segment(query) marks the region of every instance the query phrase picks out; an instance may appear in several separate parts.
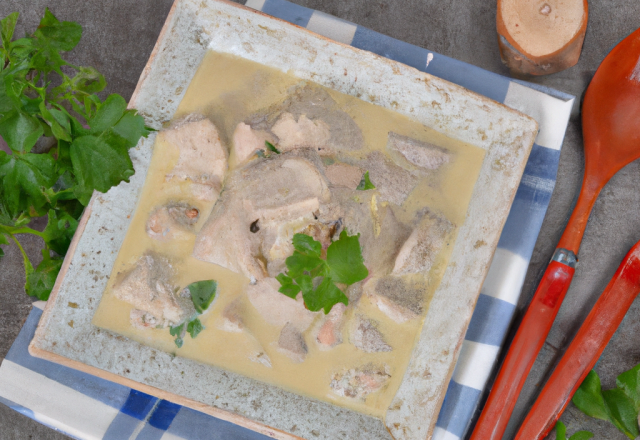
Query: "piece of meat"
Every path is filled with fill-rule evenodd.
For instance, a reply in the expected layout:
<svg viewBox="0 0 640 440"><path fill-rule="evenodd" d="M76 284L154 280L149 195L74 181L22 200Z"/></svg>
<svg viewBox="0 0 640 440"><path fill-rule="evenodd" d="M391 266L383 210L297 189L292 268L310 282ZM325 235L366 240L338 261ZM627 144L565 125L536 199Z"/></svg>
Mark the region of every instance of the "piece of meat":
<svg viewBox="0 0 640 440"><path fill-rule="evenodd" d="M418 225L411 234L403 245L399 252L394 265L393 274L398 275L420 273L426 274L431 268L437 257L438 253L442 250L454 229L453 224L444 217L436 214L430 211L426 211Z"/></svg>
<svg viewBox="0 0 640 440"><path fill-rule="evenodd" d="M177 164L166 176L167 180L191 181L198 188L193 192L206 200L215 201L219 194L228 167L227 152L221 141L218 131L214 124L206 118L196 115L191 115L169 129L160 133L164 140L175 147L179 153L179 158Z"/></svg>
<svg viewBox="0 0 640 440"><path fill-rule="evenodd" d="M168 260L151 251L139 258L132 269L118 273L112 289L113 294L119 299L132 304L135 308L148 313L158 320L159 325L170 325L174 326L186 320L195 314L195 309L190 298L181 296L177 293L179 289L172 285L170 281L174 271Z"/></svg>
<svg viewBox="0 0 640 440"><path fill-rule="evenodd" d="M218 326L221 330L229 332L242 332L245 328L245 324L243 319L244 311L240 299L233 300L233 302L226 306L222 313L222 318Z"/></svg>
<svg viewBox="0 0 640 440"><path fill-rule="evenodd" d="M365 284L364 289L373 304L374 304L391 319L398 323L403 323L409 320L415 319L423 314L425 302L426 285L419 283L413 283L398 277L390 276L378 279L372 278Z"/></svg>
<svg viewBox="0 0 640 440"><path fill-rule="evenodd" d="M244 162L255 156L256 152L260 150L265 151L266 147L265 140L273 144L277 142L275 136L264 130L255 130L249 125L242 122L237 125L233 135L233 149L235 157L235 163L239 164Z"/></svg>
<svg viewBox="0 0 640 440"><path fill-rule="evenodd" d="M278 291L280 285L278 281L272 278L266 278L253 285L247 286L247 295L251 303L267 323L277 326L292 325L301 332L309 328L315 319L322 312L312 312L307 310L300 294L299 299L295 300L286 296Z"/></svg>
<svg viewBox="0 0 640 440"><path fill-rule="evenodd" d="M354 190L357 188L362 179L364 172L361 168L344 163L334 163L325 168L325 174L332 185L338 187L345 187Z"/></svg>
<svg viewBox="0 0 640 440"><path fill-rule="evenodd" d="M303 230L315 220L315 213L322 210L322 205L331 201L327 182L321 170L322 166L317 154L310 151L297 151L273 156L267 159L256 160L232 172L228 177L224 191L196 238L193 254L198 259L220 265L255 280L261 280L268 274L267 269L272 262L279 266L281 261L293 252L291 241L294 234Z"/></svg>
<svg viewBox="0 0 640 440"><path fill-rule="evenodd" d="M342 343L342 328L346 319L345 316L346 306L341 303L337 303L323 319L320 324L316 337L316 341L321 349L329 349Z"/></svg>
<svg viewBox="0 0 640 440"><path fill-rule="evenodd" d="M283 328L278 339L278 349L296 362L302 362L305 360L308 350L308 348L303 336L297 327L291 323L287 323Z"/></svg>
<svg viewBox="0 0 640 440"><path fill-rule="evenodd" d="M177 203L170 203L155 209L149 217L146 227L146 232L151 238L162 241L167 241L175 239L187 239L193 236L195 232L194 227L199 218L199 209L185 202L179 202Z"/></svg>
<svg viewBox="0 0 640 440"><path fill-rule="evenodd" d="M378 323L359 314L354 321L350 334L350 342L357 348L367 353L383 352L392 351L392 347L386 343L382 334L378 329Z"/></svg>
<svg viewBox="0 0 640 440"><path fill-rule="evenodd" d="M151 329L159 327L163 327L163 325L159 322L157 318L145 311L136 309L132 309L130 313L130 322L133 327L141 329Z"/></svg>
<svg viewBox="0 0 640 440"><path fill-rule="evenodd" d="M450 161L450 155L447 151L432 144L427 143L391 132L388 138L387 149L397 157L398 153L407 161L416 166L428 170L436 170Z"/></svg>
<svg viewBox="0 0 640 440"><path fill-rule="evenodd" d="M375 151L368 155L366 159L357 163L359 167L369 172L371 182L373 183L380 195L381 200L398 205L402 205L408 196L413 190L419 181L418 177L414 175L409 171L395 164L381 152Z"/></svg>
<svg viewBox="0 0 640 440"><path fill-rule="evenodd" d="M333 153L328 144L331 135L329 125L320 119L312 120L305 115L301 115L296 119L291 113L284 112L270 130L278 137L278 149L283 152L299 148L312 148L321 155L329 155Z"/></svg>
<svg viewBox="0 0 640 440"><path fill-rule="evenodd" d="M316 86L303 85L296 88L280 105L262 110L249 118L252 128L268 130L272 128L282 114L287 113L291 114L294 120L299 122L302 116L312 121L323 121L330 129L330 137L327 142L332 151L339 152L352 152L364 148L364 140L361 130L350 115L344 111L340 107L327 91Z"/></svg>
<svg viewBox="0 0 640 440"><path fill-rule="evenodd" d="M330 384L332 391L339 396L364 401L367 395L378 390L387 383L391 376L389 371L389 367L385 365L381 366L376 366L372 364L368 364L361 367L346 370L333 374Z"/></svg>

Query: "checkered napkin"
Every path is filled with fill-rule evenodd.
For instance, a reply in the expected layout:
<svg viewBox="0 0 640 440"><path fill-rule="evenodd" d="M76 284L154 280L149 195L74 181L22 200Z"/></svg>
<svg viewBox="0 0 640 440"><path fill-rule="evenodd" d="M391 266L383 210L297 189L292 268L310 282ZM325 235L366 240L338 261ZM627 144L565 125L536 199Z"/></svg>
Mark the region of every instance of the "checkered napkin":
<svg viewBox="0 0 640 440"><path fill-rule="evenodd" d="M467 432L513 315L531 256L554 187L560 151L571 109L575 98L563 93L503 77L476 67L394 39L323 13L280 0L247 0L247 6L288 21L335 40L398 61L457 84L532 116L538 121L540 128L486 280L483 286L451 381L437 422L433 440L458 440ZM80 372L29 356L27 349L41 315L41 305L36 305L0 368L0 401L31 418L78 439L135 439L139 440L220 439L263 439L267 437L210 416Z"/></svg>

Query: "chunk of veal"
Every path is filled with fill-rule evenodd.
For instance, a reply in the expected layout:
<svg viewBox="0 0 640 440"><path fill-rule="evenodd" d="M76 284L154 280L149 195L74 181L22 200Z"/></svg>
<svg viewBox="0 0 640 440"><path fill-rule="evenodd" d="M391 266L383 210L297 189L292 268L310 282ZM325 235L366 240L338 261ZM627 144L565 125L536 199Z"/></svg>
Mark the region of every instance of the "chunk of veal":
<svg viewBox="0 0 640 440"><path fill-rule="evenodd" d="M255 155L257 151L262 150L262 151L266 150L265 141L272 143L272 144L276 142L276 137L264 130L255 130L251 128L251 126L242 122L237 125L233 135L233 150L232 159L236 165L237 164L243 163Z"/></svg>
<svg viewBox="0 0 640 440"><path fill-rule="evenodd" d="M413 165L428 170L436 170L450 161L450 154L446 151L434 145L416 140L416 139L390 132L388 138L387 149L395 156L401 155L401 157Z"/></svg>
<svg viewBox="0 0 640 440"><path fill-rule="evenodd" d="M344 163L337 162L330 165L325 169L325 173L332 186L339 187L345 187L354 190L357 188L362 178L364 172L365 171L358 167Z"/></svg>
<svg viewBox="0 0 640 440"><path fill-rule="evenodd" d="M334 305L329 314L325 315L320 322L316 335L316 340L320 349L326 350L343 343L342 334L342 328L346 320L345 313L347 307L342 303L338 303Z"/></svg>
<svg viewBox="0 0 640 440"><path fill-rule="evenodd" d="M159 135L178 150L179 156L177 164L166 176L166 180L192 181L192 190L195 196L203 200L214 201L218 198L228 166L227 150L223 145L216 127L210 120L198 115L190 115L170 129L162 131Z"/></svg>
<svg viewBox="0 0 640 440"><path fill-rule="evenodd" d="M188 319L196 313L190 297L183 297L177 293L179 289L170 283L170 279L173 273L173 268L167 259L155 253L149 252L139 258L134 267L126 271L118 273L112 291L117 298L131 304L138 310L149 314L157 320L157 325L165 326L169 325L174 326Z"/></svg>
<svg viewBox="0 0 640 440"><path fill-rule="evenodd" d="M278 341L278 349L296 362L303 362L305 359L308 352L308 347L301 332L292 323L287 323L281 331Z"/></svg>
<svg viewBox="0 0 640 440"><path fill-rule="evenodd" d="M392 347L386 343L382 334L378 329L378 323L372 320L359 315L353 322L350 334L350 342L357 348L367 353L384 352L392 351Z"/></svg>
<svg viewBox="0 0 640 440"><path fill-rule="evenodd" d="M430 270L436 259L438 254L446 244L454 228L453 224L445 218L427 210L423 216L420 222L403 245L399 252L394 265L393 274L397 275L421 273L425 274Z"/></svg>
<svg viewBox="0 0 640 440"><path fill-rule="evenodd" d="M284 326L288 324L302 332L309 328L315 319L322 312L312 312L307 310L301 297L295 300L284 295L278 292L280 285L276 279L272 278L266 278L256 283L247 287L247 295L251 303L266 322L276 326Z"/></svg>
<svg viewBox="0 0 640 440"><path fill-rule="evenodd" d="M133 327L141 329L151 329L155 328L160 324L156 318L152 315L142 310L134 309L130 311L130 322Z"/></svg>
<svg viewBox="0 0 640 440"><path fill-rule="evenodd" d="M146 232L151 238L162 241L168 241L174 239L187 239L193 236L195 232L194 227L199 218L199 209L185 202L179 202L177 203L172 203L156 208L149 217L146 227Z"/></svg>
<svg viewBox="0 0 640 440"><path fill-rule="evenodd" d="M284 112L270 130L278 137L278 148L282 152L305 147L314 149L321 155L331 155L333 152L328 143L331 136L330 127L323 121L319 119L313 120L309 119L306 115L300 115L297 120L291 113Z"/></svg>
<svg viewBox="0 0 640 440"><path fill-rule="evenodd" d="M391 376L388 366L376 366L372 364L368 364L361 367L345 370L334 374L330 383L330 387L335 394L339 396L364 401L367 395L378 390L387 383Z"/></svg>
<svg viewBox="0 0 640 440"><path fill-rule="evenodd" d="M409 320L417 318L423 314L425 301L426 285L419 283L412 283L399 277L388 276L378 279L372 278L365 284L364 289L373 304L374 304L391 319L398 323L403 323Z"/></svg>
<svg viewBox="0 0 640 440"><path fill-rule="evenodd" d="M268 159L257 160L233 171L225 182L225 189L196 238L193 254L196 258L222 266L255 280L260 280L267 276L267 264L276 260L283 260L293 252L291 241L294 233L299 232L312 223L316 222L314 215L330 200L330 194L326 180L321 171L321 162L314 152L309 158L301 156L296 151L272 156Z"/></svg>
<svg viewBox="0 0 640 440"><path fill-rule="evenodd" d="M225 307L222 313L221 319L217 322L217 327L224 331L235 333L242 333L245 335L249 353L248 358L253 362L259 363L269 368L272 367L271 361L263 346L254 335L247 327L245 321L246 310L241 298L237 298Z"/></svg>
<svg viewBox="0 0 640 440"><path fill-rule="evenodd" d="M380 194L380 199L398 205L402 204L417 184L420 179L409 171L395 164L381 152L375 151L368 155L366 159L358 163L358 166L369 171L370 179Z"/></svg>

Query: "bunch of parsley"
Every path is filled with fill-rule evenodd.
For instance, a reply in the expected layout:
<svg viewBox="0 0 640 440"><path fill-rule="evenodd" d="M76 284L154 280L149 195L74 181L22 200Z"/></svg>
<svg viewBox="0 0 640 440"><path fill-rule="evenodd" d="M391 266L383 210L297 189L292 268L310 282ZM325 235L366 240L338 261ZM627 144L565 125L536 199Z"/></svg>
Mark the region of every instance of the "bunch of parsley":
<svg viewBox="0 0 640 440"><path fill-rule="evenodd" d="M13 240L23 254L26 277L25 293L44 300L48 298L83 210L88 203L94 190L104 192L123 181L127 181L134 171L128 150L137 145L141 136L147 136L150 130L135 110L128 110L125 100L117 94L110 95L103 101L95 94L106 88L105 78L95 68L76 66L64 61L62 54L73 49L82 36L82 26L73 22L60 21L47 9L38 27L32 35L12 40L19 13L13 13L0 21L1 44L0 51L0 134L11 150L10 155L0 149L0 246ZM43 260L35 270L15 235L24 233L35 234L44 239ZM40 232L27 227L31 219L45 215L49 217L46 228ZM5 255L0 247L0 259Z"/></svg>
<svg viewBox="0 0 640 440"><path fill-rule="evenodd" d="M276 278L281 284L279 291L285 295L294 299L301 292L306 307L312 311L324 310L325 314L329 313L333 306L339 302L348 305L348 299L345 294L336 284L350 285L365 279L369 273L364 263L359 242L359 235L349 236L344 229L340 235L338 240L331 243L326 252L326 259L322 259L322 244L311 237L303 234L295 234L293 238L294 254L286 259L287 273L281 273Z"/></svg>

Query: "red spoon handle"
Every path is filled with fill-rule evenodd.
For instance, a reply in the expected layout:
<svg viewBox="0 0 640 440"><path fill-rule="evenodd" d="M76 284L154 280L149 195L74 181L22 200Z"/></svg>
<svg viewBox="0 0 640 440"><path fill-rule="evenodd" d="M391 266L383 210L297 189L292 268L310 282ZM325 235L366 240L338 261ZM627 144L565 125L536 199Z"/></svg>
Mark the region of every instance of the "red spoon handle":
<svg viewBox="0 0 640 440"><path fill-rule="evenodd" d="M631 249L622 262L616 273L594 306L540 394L517 434L516 439L527 440L542 439L550 432L579 386L595 364L623 319L634 300L640 292L640 241Z"/></svg>
<svg viewBox="0 0 640 440"><path fill-rule="evenodd" d="M518 397L528 374L548 334L573 277L575 270L575 256L572 252L557 248L553 259L549 265L537 289L507 354L490 394L487 402L473 432L471 440L501 440Z"/></svg>

